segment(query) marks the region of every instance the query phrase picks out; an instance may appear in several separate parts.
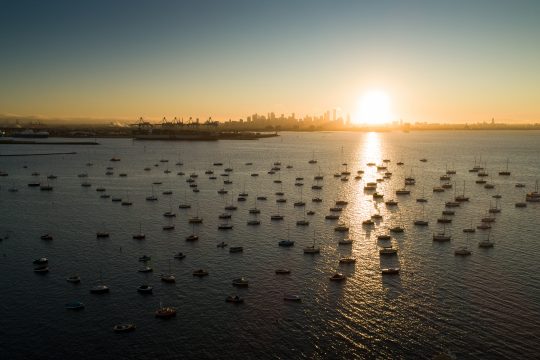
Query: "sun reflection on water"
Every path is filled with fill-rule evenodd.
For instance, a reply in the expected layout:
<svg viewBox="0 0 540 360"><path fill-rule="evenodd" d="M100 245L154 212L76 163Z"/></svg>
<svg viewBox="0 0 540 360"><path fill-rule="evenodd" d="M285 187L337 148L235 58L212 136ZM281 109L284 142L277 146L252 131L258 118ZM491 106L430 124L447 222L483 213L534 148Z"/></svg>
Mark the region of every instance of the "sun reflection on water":
<svg viewBox="0 0 540 360"><path fill-rule="evenodd" d="M382 162L381 155L381 146L380 135L375 132L369 132L365 134L363 141L363 149L362 153L364 164L371 162L378 164Z"/></svg>

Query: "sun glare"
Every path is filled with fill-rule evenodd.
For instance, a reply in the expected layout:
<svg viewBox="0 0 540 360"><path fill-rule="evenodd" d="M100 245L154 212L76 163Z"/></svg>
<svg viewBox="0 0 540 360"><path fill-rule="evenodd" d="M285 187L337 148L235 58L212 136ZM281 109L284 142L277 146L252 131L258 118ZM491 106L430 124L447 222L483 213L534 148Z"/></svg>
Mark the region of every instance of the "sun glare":
<svg viewBox="0 0 540 360"><path fill-rule="evenodd" d="M391 105L389 96L383 91L377 90L373 90L365 93L359 100L357 114L354 122L358 124L377 125L387 123L392 120Z"/></svg>

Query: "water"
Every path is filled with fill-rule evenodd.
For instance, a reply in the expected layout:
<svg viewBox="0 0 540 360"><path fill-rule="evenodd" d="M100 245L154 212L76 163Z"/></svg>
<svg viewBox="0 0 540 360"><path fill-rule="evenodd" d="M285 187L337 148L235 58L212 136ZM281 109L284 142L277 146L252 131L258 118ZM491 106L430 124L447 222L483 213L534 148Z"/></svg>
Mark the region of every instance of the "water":
<svg viewBox="0 0 540 360"><path fill-rule="evenodd" d="M1 298L0 305L0 348L4 358L139 358L399 358L412 357L429 358L441 351L449 351L461 358L535 358L540 334L540 216L540 204L529 203L527 208L514 208L540 177L540 133L516 132L329 133L284 133L279 137L255 141L181 142L136 142L124 139L100 139L101 146L0 146L0 153L79 152L75 155L32 157L0 157L0 169L10 174L0 178L0 234L10 236L0 243ZM443 229L437 222L446 201L454 199L454 189L439 194L431 191L447 168L458 171L452 178L457 195L464 191L472 200L458 208L449 227L454 239L447 243L432 242L432 233ZM467 242L462 228L478 225L490 206L495 206L494 194L501 194L499 213L490 234L495 248L481 249L476 245L488 235L480 229L469 238L470 257L454 257L453 250ZM380 201L376 209L371 195L363 191L364 184L381 176L368 162L380 163L388 157L392 178L379 185L379 192L399 201L397 208L388 208ZM333 231L337 222L323 219L336 199L350 202L341 215L355 241L353 246L338 246L337 241L347 235ZM390 244L375 239L394 225L404 225L405 233L392 235L391 243L399 249L398 256L380 258L377 245ZM495 189L489 190L475 183L476 174L467 172L476 162L485 164ZM233 230L218 231L219 216L232 198L238 207L232 217ZM52 193L26 187L27 183L51 173L57 175ZM160 303L177 307L177 317L166 322L153 316ZM102 185L109 194L133 201L131 208L100 198L95 189ZM246 226L256 196L267 195L268 201L258 201L260 226ZM31 260L48 256L51 271L45 275L34 274ZM411 173L417 181L409 197L393 194ZM144 254L152 256L153 274L138 273L138 257ZM413 220L422 216L422 206L414 200L423 194L429 200L423 208L430 227L414 227ZM304 216L304 209L292 206L302 198L308 210L315 210L308 227L295 226ZM113 334L112 325L123 322L135 322L137 331L127 334ZM112 289L108 295L90 295L89 290L100 279ZM360 224L378 210L385 218L370 230ZM199 193L193 193L185 180L192 171L198 174ZM312 244L314 233L321 255L303 255L302 248ZM173 208L175 231L161 230L168 221L162 214ZM87 308L78 312L65 310L64 304L76 300L84 302ZM230 281L243 275L251 282L247 289L234 288ZM237 255L215 246L222 241L245 249ZM348 183L332 176L343 169L345 161L352 174ZM142 296L135 289L144 282L154 286L154 295ZM170 270L176 275L176 284L161 283L159 274ZM381 267L401 267L400 276L381 276ZM329 282L329 277L338 270L349 276L344 283ZM245 298L245 304L235 305L223 301L232 293ZM322 191L310 190L319 171L324 174ZM283 302L285 292L302 295L302 303ZM198 212L205 222L193 229L187 219ZM87 171L92 187L84 188L76 175ZM232 185L223 185L221 174L230 165ZM275 192L282 189L288 202L277 208ZM348 255L358 259L355 265L339 265L338 259ZM67 283L64 278L77 272L83 281L78 285ZM276 244L289 235L296 246L284 249ZM206 268L211 275L204 278L193 277L192 270ZM195 229L201 240L190 244L183 239ZM147 238L143 241L132 240L140 225ZM276 160L283 163L275 175L266 174ZM146 202L155 181L157 202ZM110 239L95 239L98 230L110 231ZM275 275L276 268L290 268L291 275ZM49 231L55 238L49 243L38 238ZM285 221L270 221L270 214L284 214ZM505 169L508 158L511 177L496 175ZM248 201L237 203L236 198L245 189ZM193 206L188 210L177 209L185 199ZM179 250L188 255L181 261L172 258ZM362 180L353 179L358 169L366 170ZM213 169L218 180L208 180L207 169ZM106 166L114 166L114 176L105 176ZM296 177L304 177L302 188L294 185ZM230 191L226 196L216 193L222 186ZM516 181L526 183L526 189L515 188ZM323 197L323 203L311 203L312 197ZM314 154L318 164L307 164ZM173 195L161 195L164 190L173 190ZM114 156L121 158L120 162L108 161ZM211 166L222 161L223 167ZM6 191L17 186L18 192Z"/></svg>

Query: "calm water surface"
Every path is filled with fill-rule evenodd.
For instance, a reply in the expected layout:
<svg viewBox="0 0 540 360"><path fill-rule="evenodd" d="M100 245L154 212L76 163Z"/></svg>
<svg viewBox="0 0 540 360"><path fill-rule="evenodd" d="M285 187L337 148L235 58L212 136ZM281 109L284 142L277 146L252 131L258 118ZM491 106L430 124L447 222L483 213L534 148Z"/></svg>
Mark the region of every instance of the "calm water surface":
<svg viewBox="0 0 540 360"><path fill-rule="evenodd" d="M3 358L163 358L429 358L441 351L449 351L461 359L537 357L540 332L540 204L529 203L527 208L515 208L540 177L540 134L536 132L494 132L356 133L283 133L280 137L256 141L182 142L139 142L123 139L102 139L99 146L0 146L0 154L77 151L76 155L29 157L0 157L0 169L10 175L0 178L0 236L9 236L0 243L0 283L3 289L0 304L0 348ZM445 231L452 233L452 242L432 242L432 234L443 229L437 222L446 203L464 192L471 199L456 209ZM379 192L400 202L391 209L362 188L383 175L367 162L381 163L387 158L391 178L379 184ZM487 238L487 230L477 230L468 240L461 229L479 225L491 205L501 209L488 237L496 244L490 249L478 249L478 242ZM348 201L340 219L351 228L348 234L333 231L338 222L324 219L336 200ZM239 208L232 213L233 230L220 231L218 216L231 201ZM494 190L475 183L478 174L468 172L476 163L485 166ZM160 303L178 308L177 317L166 322L153 317ZM451 181L455 188L438 194L432 191L447 170L457 170ZM57 174L52 193L26 186L31 181L45 182L48 174ZM33 273L32 259L48 256L50 272L44 275ZM121 322L134 322L138 329L131 334L113 334L112 326ZM101 198L95 188L103 186L108 194L133 201L132 207ZM392 241L377 241L377 235L398 224L406 228L402 234L392 234ZM417 178L409 196L394 195L409 175ZM108 295L90 295L89 290L100 279L112 289ZM139 273L139 255L149 254L154 273ZM169 223L162 213L172 210L176 214L174 231L162 231L162 226ZM398 249L398 256L379 257L378 247L391 244ZM247 226L245 222L258 216L248 213L248 208L259 207L261 226ZM378 211L384 218L368 229L361 222ZM142 296L135 289L144 282L154 286L154 295ZM222 241L245 249L236 255L215 245ZM248 289L233 288L231 280L243 276L250 281ZM79 312L65 310L65 303L78 300L87 306ZM170 271L176 275L176 284L161 283L159 273ZM321 247L321 255L305 255L301 249L314 243ZM455 248L466 245L473 251L470 257L454 257ZM245 304L233 305L223 300L233 293L245 298ZM380 270L387 267L401 267L399 276L382 276ZM324 174L323 190L312 190L315 174ZM200 193L194 193L185 179L194 172ZM348 275L344 283L329 282L329 277L338 271ZM285 293L301 294L301 303L283 302ZM211 275L204 278L193 277L192 270L205 267ZM193 228L187 219L198 213L205 221ZM278 247L278 241L288 237L296 242L292 248ZM67 283L65 277L78 273L83 281L77 285ZM352 246L338 246L338 239L348 236L356 240ZM356 264L340 265L338 261L342 256L356 257ZM332 175L346 169L352 173L347 182ZM413 226L413 221L423 216L430 222L428 227ZM190 244L183 239L195 230L201 240ZM235 169L229 174L233 184L223 185L225 167ZM143 242L131 239L140 227L147 237ZM81 187L80 173L87 173L91 187ZM96 230L110 231L109 239L96 239ZM276 204L277 191L284 191L287 203ZM510 176L498 176L509 159ZM274 162L281 162L281 170L267 175ZM291 275L275 275L277 268L290 268ZM284 221L270 221L270 215L280 212ZM296 221L307 217L310 226L296 226ZM54 241L39 240L43 233L52 233ZM182 260L172 259L178 250L188 255ZM241 191L249 193L245 202L236 201ZM183 201L192 204L191 210L177 209ZM362 180L354 180L357 169L365 171ZM212 181L204 171L213 170L218 179ZM294 201L306 201L306 208L292 206ZM429 201L423 206L415 200L423 195ZM144 201L154 191L157 202ZM114 175L104 175L108 166L114 167ZM221 187L230 191L225 196L217 193ZM256 202L255 197L265 195L269 200ZM324 199L320 204L311 201L315 196ZM526 184L526 188L515 188L517 181ZM294 186L300 176L304 186ZM108 161L113 156L122 159L118 162ZM307 163L314 156L318 164Z"/></svg>

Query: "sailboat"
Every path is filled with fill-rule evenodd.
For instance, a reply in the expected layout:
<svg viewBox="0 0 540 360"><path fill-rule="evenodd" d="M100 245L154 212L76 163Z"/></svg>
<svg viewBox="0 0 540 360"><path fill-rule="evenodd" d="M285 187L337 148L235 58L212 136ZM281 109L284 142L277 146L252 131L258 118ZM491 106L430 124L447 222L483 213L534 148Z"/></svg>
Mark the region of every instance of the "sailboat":
<svg viewBox="0 0 540 360"><path fill-rule="evenodd" d="M387 246L382 246L379 250L379 254L382 255L396 255L398 250L391 245L385 245Z"/></svg>
<svg viewBox="0 0 540 360"><path fill-rule="evenodd" d="M464 228L463 231L465 233L475 233L475 229L472 225L472 219L471 221L471 226L468 228Z"/></svg>
<svg viewBox="0 0 540 360"><path fill-rule="evenodd" d="M320 165L319 167L319 171L317 175L315 177L314 175L314 180L318 181L319 180L323 180L324 178L323 174L322 176Z"/></svg>
<svg viewBox="0 0 540 360"><path fill-rule="evenodd" d="M305 202L303 200L303 195L302 197L303 191L302 193L302 188L300 188L300 200L294 203L294 207L303 207L305 206Z"/></svg>
<svg viewBox="0 0 540 360"><path fill-rule="evenodd" d="M365 226L371 226L375 225L375 224L374 220L370 217L369 219L366 219L362 221L362 225Z"/></svg>
<svg viewBox="0 0 540 360"><path fill-rule="evenodd" d="M456 170L452 169L454 168L450 169L447 168L446 173L446 174L451 175L452 175L456 174ZM453 166L455 165L453 164L452 164Z"/></svg>
<svg viewBox="0 0 540 360"><path fill-rule="evenodd" d="M175 225L172 222L172 218L168 218L168 224L162 226L162 229L165 230L170 231L168 230L173 230L175 229Z"/></svg>
<svg viewBox="0 0 540 360"><path fill-rule="evenodd" d="M454 251L455 256L466 256L471 255L471 252L468 248L469 238L469 234L471 233L467 233L466 242L466 244L465 245L458 248Z"/></svg>
<svg viewBox="0 0 540 360"><path fill-rule="evenodd" d="M90 293L97 294L99 294L108 293L110 289L109 288L109 287L103 284L102 279L102 274L100 270L100 272L99 283L90 289Z"/></svg>
<svg viewBox="0 0 540 360"><path fill-rule="evenodd" d="M427 199L425 198L424 191L424 187L422 187L422 195L421 197L416 199L417 202L423 203L427 202Z"/></svg>
<svg viewBox="0 0 540 360"><path fill-rule="evenodd" d="M294 241L289 239L289 228L287 228L287 239L283 239L278 242L278 245L282 247L290 247L294 245Z"/></svg>
<svg viewBox="0 0 540 360"><path fill-rule="evenodd" d="M199 238L199 237L195 232L195 224L193 224L192 227L192 234L188 235L185 240L189 242L197 241Z"/></svg>
<svg viewBox="0 0 540 360"><path fill-rule="evenodd" d="M130 200L129 195L129 193L127 193L127 200L125 200L121 201L121 205L124 206L131 206L133 204Z"/></svg>
<svg viewBox="0 0 540 360"><path fill-rule="evenodd" d="M443 224L443 231L436 234L433 234L433 241L443 242L452 240L451 239L451 235L450 234L446 234L446 226L447 225Z"/></svg>
<svg viewBox="0 0 540 360"><path fill-rule="evenodd" d="M142 224L140 221L139 226L139 233L132 236L132 238L137 240L141 240L145 239L145 235L146 234L142 233Z"/></svg>
<svg viewBox="0 0 540 360"><path fill-rule="evenodd" d="M374 202L374 207L375 213L373 213L370 211L371 214L370 217L373 221L380 221L384 218L383 217L380 213L380 211L376 202Z"/></svg>
<svg viewBox="0 0 540 360"><path fill-rule="evenodd" d="M311 159L307 162L310 164L316 164L317 162L317 160L315 160L314 151L312 153L312 159Z"/></svg>
<svg viewBox="0 0 540 360"><path fill-rule="evenodd" d="M276 196L284 196L283 187L282 183L281 185L280 183L280 190L276 192L275 193ZM287 200L285 199L286 200L282 202L284 202Z"/></svg>
<svg viewBox="0 0 540 360"><path fill-rule="evenodd" d="M151 195L147 197L146 198L147 201L156 201L158 200L154 193L154 187L155 186L151 185Z"/></svg>
<svg viewBox="0 0 540 360"><path fill-rule="evenodd" d="M396 191L396 195L408 195L412 192L409 190L407 190L407 189L403 187L404 188L398 189Z"/></svg>
<svg viewBox="0 0 540 360"><path fill-rule="evenodd" d="M227 172L233 172L233 168L232 167L230 159L229 162L229 167L225 168L224 171Z"/></svg>
<svg viewBox="0 0 540 360"><path fill-rule="evenodd" d="M229 230L233 229L233 225L228 222L229 220L230 219L226 219L226 222L218 225L218 230Z"/></svg>
<svg viewBox="0 0 540 360"><path fill-rule="evenodd" d="M239 195L239 197L247 197L248 195L248 194L245 190L245 180L243 183L243 187L242 191Z"/></svg>
<svg viewBox="0 0 540 360"><path fill-rule="evenodd" d="M46 179L46 185L41 185L40 188L41 191L52 191L53 189L53 187L49 184L48 177Z"/></svg>
<svg viewBox="0 0 540 360"><path fill-rule="evenodd" d="M181 152L179 150L178 155L178 160L175 165L178 166L183 166L183 161L182 163L181 158L180 156Z"/></svg>
<svg viewBox="0 0 540 360"><path fill-rule="evenodd" d="M489 175L488 171L487 173L487 163L485 163L486 165L485 164L484 168L479 168L479 170L477 174L478 177L488 177Z"/></svg>
<svg viewBox="0 0 540 360"><path fill-rule="evenodd" d="M438 223L442 223L446 224L447 223L451 223L452 221L452 219L448 217L447 216L446 211L443 211L443 215L442 217L437 219L437 220Z"/></svg>
<svg viewBox="0 0 540 360"><path fill-rule="evenodd" d="M96 238L108 238L109 236L109 231L108 233L105 229L101 230L97 232L96 233Z"/></svg>
<svg viewBox="0 0 540 360"><path fill-rule="evenodd" d="M196 215L189 218L188 223L193 224L199 224L203 222L203 220L200 216L199 218L199 209L197 204L197 206Z"/></svg>
<svg viewBox="0 0 540 360"><path fill-rule="evenodd" d="M347 177L345 176L349 176L351 173L348 169L348 165L346 164L344 165L345 169L344 171L341 171L341 175Z"/></svg>
<svg viewBox="0 0 540 360"><path fill-rule="evenodd" d="M296 221L296 225L299 226L308 226L310 222L306 219L306 214L305 207L303 213L304 211L303 219L299 220Z"/></svg>
<svg viewBox="0 0 540 360"><path fill-rule="evenodd" d="M511 175L511 173L508 169L509 161L509 159L507 159L506 166L506 170L504 171L500 171L499 174L501 176L507 176Z"/></svg>
<svg viewBox="0 0 540 360"><path fill-rule="evenodd" d="M479 242L478 246L481 248L492 248L494 245L494 243L490 241L490 233L489 231L486 239Z"/></svg>
<svg viewBox="0 0 540 360"><path fill-rule="evenodd" d="M168 268L168 273L162 274L160 275L161 281L168 283L174 283L175 281L175 276L171 273L170 260L168 262L169 267Z"/></svg>
<svg viewBox="0 0 540 360"><path fill-rule="evenodd" d="M411 172L409 176L405 178L405 185L415 185L416 183L416 181L413 174L413 169L411 166Z"/></svg>
<svg viewBox="0 0 540 360"><path fill-rule="evenodd" d="M463 194L461 195L455 196L455 201L458 202L464 202L469 201L469 197L466 197L465 194L465 181L463 181Z"/></svg>
<svg viewBox="0 0 540 360"><path fill-rule="evenodd" d="M352 245L354 241L352 238L348 237L349 238L344 238L339 240L338 243L338 245Z"/></svg>
<svg viewBox="0 0 540 360"><path fill-rule="evenodd" d="M349 226L347 224L343 223L337 223L339 224L334 227L334 231L339 232L348 232L349 230Z"/></svg>
<svg viewBox="0 0 540 360"><path fill-rule="evenodd" d="M382 268L381 271L382 275L398 275L400 270L400 268L396 268L398 267L394 268Z"/></svg>
<svg viewBox="0 0 540 360"><path fill-rule="evenodd" d="M310 246L304 248L303 250L304 254L316 254L320 253L320 247L316 247L315 244L316 237L315 236L316 232L314 228L313 242L314 243Z"/></svg>
<svg viewBox="0 0 540 360"><path fill-rule="evenodd" d="M280 208L278 203L277 205L277 212L276 214L272 214L271 216L271 220L283 220L284 218L284 216L280 214Z"/></svg>
<svg viewBox="0 0 540 360"><path fill-rule="evenodd" d="M184 196L184 202L179 205L179 209L187 209L191 208L191 206L188 202L187 204L187 192L185 189Z"/></svg>
<svg viewBox="0 0 540 360"><path fill-rule="evenodd" d="M176 309L172 307L164 307L160 301L160 306L155 312L155 316L158 318L170 318L176 316Z"/></svg>
<svg viewBox="0 0 540 360"><path fill-rule="evenodd" d="M85 181L81 182L81 187L91 187L91 183L87 180L83 180Z"/></svg>
<svg viewBox="0 0 540 360"><path fill-rule="evenodd" d="M247 221L247 225L260 225L261 221L257 218L261 211L257 208L256 203L257 205L257 199L259 198L258 196L254 198L254 205L253 207L249 209L249 214L255 215L255 218L253 219L248 219Z"/></svg>
<svg viewBox="0 0 540 360"><path fill-rule="evenodd" d="M311 189L314 190L322 190L323 186L318 183L319 181L320 180L315 180L315 184L312 185Z"/></svg>
<svg viewBox="0 0 540 360"><path fill-rule="evenodd" d="M538 188L538 179L535 184L535 191L531 192L526 194L526 201L529 202L540 202L540 194Z"/></svg>
<svg viewBox="0 0 540 360"><path fill-rule="evenodd" d="M494 208L492 205L491 207L491 203L490 201L490 206L488 212L493 214L496 213L500 213L501 211L500 207L499 206L499 198L496 198L495 204Z"/></svg>
<svg viewBox="0 0 540 360"><path fill-rule="evenodd" d="M258 197L254 198L254 205L253 207L249 209L249 214L258 214L260 213L260 209L257 208L257 198Z"/></svg>
<svg viewBox="0 0 540 360"><path fill-rule="evenodd" d="M225 206L224 209L227 210L232 211L237 210L237 206L234 205L234 203L233 196L234 196L232 192L231 193L231 202L230 204Z"/></svg>
<svg viewBox="0 0 540 360"><path fill-rule="evenodd" d="M477 173L481 170L483 170L483 166L482 168L481 165L477 165L476 155L474 159L474 164L473 168L468 171L471 173ZM480 158L480 164L481 162L481 156Z"/></svg>
<svg viewBox="0 0 540 360"><path fill-rule="evenodd" d="M425 209L423 203L422 205L422 217L421 219L417 219L414 221L414 225L421 226L428 226L429 222L426 220L424 220L425 216Z"/></svg>
<svg viewBox="0 0 540 360"><path fill-rule="evenodd" d="M389 229L390 232L396 233L400 233L404 232L404 227L400 225L401 224L403 223L400 215L400 224L395 226Z"/></svg>
<svg viewBox="0 0 540 360"><path fill-rule="evenodd" d="M170 199L169 204L169 211L165 212L163 215L164 217L171 218L176 217L176 215L173 211L172 213L172 204Z"/></svg>
<svg viewBox="0 0 540 360"><path fill-rule="evenodd" d="M138 269L138 272L144 273L148 273L153 271L153 268L147 263L151 260L148 259L143 261L144 265L143 267Z"/></svg>

